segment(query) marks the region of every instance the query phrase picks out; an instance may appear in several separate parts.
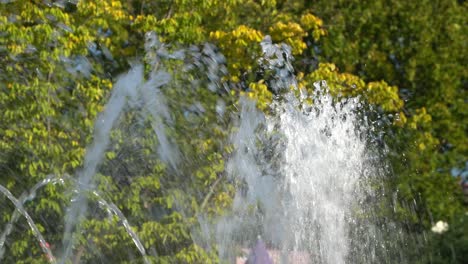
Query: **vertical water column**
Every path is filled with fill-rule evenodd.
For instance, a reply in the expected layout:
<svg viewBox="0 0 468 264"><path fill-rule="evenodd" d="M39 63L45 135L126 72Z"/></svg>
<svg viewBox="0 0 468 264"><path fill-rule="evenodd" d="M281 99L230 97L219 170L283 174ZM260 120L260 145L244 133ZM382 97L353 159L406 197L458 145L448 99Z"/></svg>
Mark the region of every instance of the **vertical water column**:
<svg viewBox="0 0 468 264"><path fill-rule="evenodd" d="M289 246L289 250L300 251L307 251L315 263L345 263L349 250L350 239L349 234L349 222L353 215L352 207L358 206L363 194L357 184L368 176L363 173L366 145L356 128L357 119L354 112L359 102L355 99L334 103L330 95L318 93L311 98L314 102L313 106L300 109L294 106L293 99L286 103L276 105L278 116L271 120L275 127L284 137L284 158L281 170L283 177L282 185L289 198L285 208L285 216L289 221L293 243ZM324 88L317 85L316 89L320 91Z"/></svg>
<svg viewBox="0 0 468 264"><path fill-rule="evenodd" d="M298 87L291 61L290 49L285 45L272 44L271 39L267 38L262 43L264 56L259 62L266 70L272 72L273 76L266 82L271 90L278 95L271 106L271 114L266 117L255 109L255 103L242 99L238 132L233 136L231 141L236 151L229 160L227 170L228 174L239 183L233 206L233 214L219 221L218 226L218 238L220 257L224 259L229 258L229 251L235 245L252 245L253 241L246 243L241 239L254 240L259 233L272 249L281 251L279 263L289 263L291 254L299 252L308 255L308 259L315 263L346 263L350 250L350 246L352 238L349 234L356 207L365 206L361 202L366 193L360 183L368 178L372 169L366 168L367 150L365 136L361 132L367 129L359 126L358 113L360 104L358 99L334 100L328 93L326 83L315 83L315 93L311 95ZM255 227L250 223L256 220Z"/></svg>

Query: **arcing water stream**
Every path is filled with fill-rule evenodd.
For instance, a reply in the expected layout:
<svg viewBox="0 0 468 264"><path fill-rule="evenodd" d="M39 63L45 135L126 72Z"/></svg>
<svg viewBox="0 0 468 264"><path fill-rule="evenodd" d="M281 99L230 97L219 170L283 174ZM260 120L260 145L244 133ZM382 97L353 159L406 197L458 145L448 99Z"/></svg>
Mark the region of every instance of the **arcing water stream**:
<svg viewBox="0 0 468 264"><path fill-rule="evenodd" d="M363 201L373 192L367 184L379 174L368 160L373 158L367 138L367 127L360 121L361 103L355 98L337 101L328 94L326 83L315 83L315 94L309 94L297 86L291 61L292 57L288 46L273 44L267 37L262 43L264 57L260 60L265 68L275 73L268 83L269 88L278 95L271 106L271 112L268 116L259 111L251 99L241 98L237 130L230 138L235 153L227 160L226 173L229 180L238 184L231 213L213 222L205 223L209 230L201 234L202 240L208 241L214 236L220 260L231 260L239 254L233 248L252 246L260 235L269 247L278 251L277 263L293 263L291 255L302 251L304 263L375 263L378 259L370 252L368 257L362 256L382 245L374 224L359 225L359 214L364 215L373 209ZM123 213L112 203L104 200L95 188L94 178L109 146L111 133L123 112L140 110L152 120L151 126L158 140L157 152L160 159L175 172L183 160L181 152L167 132L167 126L173 126L175 121L171 117L169 107L161 88L170 82L172 77L159 61L165 59L183 60L189 57L201 60L200 50L192 49L171 53L167 52L153 33L148 33L146 49L152 61L153 69L145 82L143 65L136 65L127 73L118 78L109 101L95 123L94 141L87 150L82 169L76 173L76 180L61 178L48 178L34 186L29 195L18 200L2 185L0 191L12 201L19 212L25 217L51 263L56 261L43 236L23 207L25 201L33 199L37 190L43 186L69 180L73 182L74 195L65 220L62 250L54 253L62 264L73 258L74 234L81 232L77 226L88 211L88 196L91 194L98 198L98 204L119 219L147 264L147 250ZM208 62L206 75L209 82L208 89L215 90L225 86L219 72L223 72L220 55L213 53L211 45L206 45L202 51ZM18 216L16 211L0 240L0 260L5 240ZM357 235L356 228L366 235Z"/></svg>
<svg viewBox="0 0 468 264"><path fill-rule="evenodd" d="M21 213L27 220L35 234L43 250L47 255L49 260L55 263L55 258L47 245L47 243L29 215L24 209L23 206L27 201L33 201L38 191L46 186L50 184L63 184L67 181L75 181L70 175L65 175L62 177L55 177L51 175L34 186L18 200L4 187L0 185L0 191L12 201L17 209L13 214L10 221L0 237L0 261L3 257L4 251L3 247L7 236L11 233L13 226ZM108 202L104 199L101 196L97 191L93 191L91 195L97 198L99 207L107 211L109 215L113 215L119 218L126 231L131 238L143 257L146 263L146 252L140 240L132 228L125 216L115 204Z"/></svg>

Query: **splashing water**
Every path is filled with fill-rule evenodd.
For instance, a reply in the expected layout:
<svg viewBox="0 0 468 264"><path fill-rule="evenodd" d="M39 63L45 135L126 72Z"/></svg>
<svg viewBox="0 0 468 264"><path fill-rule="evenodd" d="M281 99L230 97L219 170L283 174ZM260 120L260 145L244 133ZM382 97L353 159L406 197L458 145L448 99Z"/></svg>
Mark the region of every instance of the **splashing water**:
<svg viewBox="0 0 468 264"><path fill-rule="evenodd" d="M290 62L290 54L287 46L272 45L268 38L262 44L267 67L276 71L277 75L271 84L276 91L287 91L290 86L294 91L286 93L281 101L274 102L271 108L274 114L266 117L255 108L255 103L246 99L242 101L239 130L232 138L232 143L237 151L229 161L227 169L230 176L242 184L235 198L233 209L235 214L221 220L218 226L218 239L221 257L225 259L232 258L231 248L237 244L245 244L246 239L251 245L257 235L261 235L274 248L279 249L282 253L278 263L288 263L291 254L295 252L304 252L313 263L346 263L350 250L351 241L358 238L349 237L350 227L356 208L360 208L367 192L359 187L372 176L372 168L366 165L367 153L367 145L363 131L367 128L358 125L357 113L360 105L358 98L335 102L327 92L326 83L315 83L315 94L308 96L305 91L299 91ZM299 98L293 93L300 92ZM313 104L305 103L309 99Z"/></svg>
<svg viewBox="0 0 468 264"><path fill-rule="evenodd" d="M284 136L285 148L281 172L284 177L282 188L289 193L289 200L282 200L287 221L286 225L291 226L290 237L282 238L283 241L290 241L287 249L297 250L302 249L309 251L315 262L328 263L344 263L349 249L347 222L352 213L351 208L362 199L358 184L359 180L369 175L363 175L363 161L365 157L365 143L357 133L355 126L356 119L353 112L357 102L350 101L343 105L333 103L332 99L328 94L315 99L315 106L307 114L294 108L289 104L278 105L279 119L276 125Z"/></svg>
<svg viewBox="0 0 468 264"><path fill-rule="evenodd" d="M240 239L255 241L256 235L260 235L283 253L280 263L287 263L289 253L300 251L306 252L313 263L346 263L350 248L349 224L353 219L353 208L360 207L366 192L360 189L360 182L368 180L371 169L366 167L366 142L355 126L357 121L355 113L358 103L357 99L335 104L330 95L325 93L319 96L313 96L314 102L312 106L302 105L302 110L297 106L301 105L292 93L286 96L285 102L278 102L273 105L275 116L265 117L257 111L253 102L243 100L239 132L231 139L237 151L228 163L228 171L231 176L244 184L236 195L233 209L237 214L221 221L219 225L219 241L221 255L228 260L231 247L243 242L232 236L245 233ZM254 215L250 214L252 207L258 212ZM253 222L256 226L252 230L248 231ZM321 89L317 83L317 90Z"/></svg>

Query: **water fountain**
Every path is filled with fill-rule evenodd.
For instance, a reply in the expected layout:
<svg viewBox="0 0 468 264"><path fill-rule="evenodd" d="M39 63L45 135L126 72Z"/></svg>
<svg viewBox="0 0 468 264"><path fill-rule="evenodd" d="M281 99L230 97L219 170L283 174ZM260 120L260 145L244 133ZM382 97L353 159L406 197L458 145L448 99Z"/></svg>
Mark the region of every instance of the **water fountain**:
<svg viewBox="0 0 468 264"><path fill-rule="evenodd" d="M352 251L369 251L380 243L375 237L376 233L371 231L371 227L362 225L358 228L368 229L367 242L361 249L351 249L354 243L363 238L349 235L358 210L366 211L371 209L364 202L371 189L365 185L380 175L369 161L374 158L366 139L367 128L358 118L362 106L357 97L336 102L327 92L326 82L315 82L315 93L310 95L298 88L294 77L287 46L273 45L267 38L262 44L268 67L278 70L277 79L271 84L274 90L285 91L292 86L292 91L285 93L282 99L273 103L272 114L266 117L256 109L254 102L243 100L238 133L231 138L237 150L230 160L227 169L230 176L245 182L245 186L237 191L233 210L234 214L219 222L220 254L226 258L233 253L229 250L241 241L235 239L236 233L244 225L253 222L257 225L253 233L240 238L249 241L256 241L251 235L260 235L281 253L277 258L278 263L291 263L292 254L299 252L308 252L303 263L373 263L376 259L354 259L350 255ZM313 101L312 105L304 103L309 99ZM252 208L260 214L251 213Z"/></svg>
<svg viewBox="0 0 468 264"><path fill-rule="evenodd" d="M192 239L206 250L216 252L222 261L232 262L239 254L238 249L247 249L257 243L259 236L274 253L274 263L293 263L294 254L303 254L305 263L374 263L379 261L375 248L384 247L379 229L368 216L372 209L365 201L374 194L368 184L382 174L374 166L375 155L369 142L368 129L360 100L356 98L337 100L328 95L326 82L317 82L311 95L297 85L291 62L292 58L289 46L274 44L268 37L262 42L263 56L259 62L263 68L274 73L266 83L276 96L268 115L258 110L252 100L241 97L233 132L225 144L232 144L233 152L226 160L225 179L220 177L215 184L222 180L232 182L236 188L232 209L229 213L210 220L201 209L196 215L202 230L193 231ZM165 67L164 60L180 61L183 69L189 71L195 67L206 71L201 80L189 80L194 85L205 81L207 89L214 93L229 92L229 84L222 80L225 73L224 58L210 45L169 52L154 33L147 33L146 58L152 68L148 73L142 64L135 63L129 72L119 77L107 104L95 123L94 140L87 150L82 168L73 176L51 176L39 183L17 200L3 185L0 190L14 205L16 210L0 239L0 260L3 256L5 242L20 214L25 217L47 258L52 263L66 263L70 260L81 261L74 250L77 237L82 231L80 224L90 214L89 201L96 200L98 206L119 219L145 263L149 263L158 258L157 250L147 248L132 227L132 223L116 205L105 199L105 193L98 189L94 177L98 174L106 152L113 143L112 133L126 113L137 113L147 121L158 141L154 151L174 177L183 177L179 168L195 157L187 157L170 133L178 125L171 115L171 102L166 99L162 88L177 80L173 72ZM51 250L42 233L22 205L33 200L38 190L50 184L71 183L71 202L67 210L62 244L63 248ZM223 101L218 101L214 109L218 115L227 115ZM195 101L189 110L201 115L207 110ZM213 186L201 206L203 210L215 187ZM185 213L181 201L176 201L181 215ZM214 243L218 246L215 250L207 245Z"/></svg>

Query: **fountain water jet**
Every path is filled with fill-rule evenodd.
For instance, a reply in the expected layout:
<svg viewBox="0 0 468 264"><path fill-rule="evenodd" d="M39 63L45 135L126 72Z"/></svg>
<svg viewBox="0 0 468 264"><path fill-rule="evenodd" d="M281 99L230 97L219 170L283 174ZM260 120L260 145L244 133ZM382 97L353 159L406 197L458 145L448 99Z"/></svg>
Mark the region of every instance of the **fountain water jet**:
<svg viewBox="0 0 468 264"><path fill-rule="evenodd" d="M102 159L110 139L110 132L121 113L126 103L126 97L135 97L135 93L138 87L143 81L143 66L135 66L128 74L121 77L116 83L112 94L108 102L103 111L96 120L94 137L93 142L87 151L85 156L83 169L79 173L77 182L78 196L74 198L72 204L67 213L63 242L64 246L64 254L61 263L64 264L71 252L73 245L73 240L72 233L78 220L85 214L87 206L87 201L86 197L82 195L82 191L92 190L92 178L96 173L97 167Z"/></svg>
<svg viewBox="0 0 468 264"><path fill-rule="evenodd" d="M48 249L47 243L43 236L37 227L33 220L24 208L21 202L13 196L13 195L8 189L1 185L0 186L0 192L8 198L15 206L17 211L26 218L27 222L31 229L34 235L37 239L41 248L47 256L50 262L52 263L56 263L55 257L54 256L49 248ZM3 256L3 252L1 252L0 253L2 253Z"/></svg>
<svg viewBox="0 0 468 264"><path fill-rule="evenodd" d="M25 202L30 201L34 199L38 190L49 184L54 184L63 180L61 178L57 178L52 175L46 176L46 178L35 185L29 191L22 194L18 200L18 201L23 207ZM3 258L5 241L7 237L12 231L14 223L17 221L20 215L20 211L15 209L12 216L5 229L2 233L0 237L0 260Z"/></svg>
<svg viewBox="0 0 468 264"><path fill-rule="evenodd" d="M365 126L358 127L359 121L360 103L356 97L339 101L332 98L324 81L315 83L314 94L308 95L306 91L298 87L291 63L292 57L288 46L274 44L267 38L262 43L264 57L261 61L265 68L276 73L272 79L266 81L273 90L282 94L271 106L271 114L267 116L257 110L253 101L242 98L238 132L232 136L231 141L236 150L227 165L227 172L231 179L239 183L233 206L233 213L218 222L217 236L221 259L232 259L232 248L241 245L249 247L259 234L274 248L282 252L276 261L280 263L290 263L291 255L302 251L314 263L348 263L351 253L351 244L361 238L350 236L351 223L356 220L356 207L360 210L372 210L361 203L369 193L369 187L364 184L377 175L367 160L374 157L369 153ZM371 238L364 248L371 249L379 242ZM369 231L373 227L366 227Z"/></svg>

